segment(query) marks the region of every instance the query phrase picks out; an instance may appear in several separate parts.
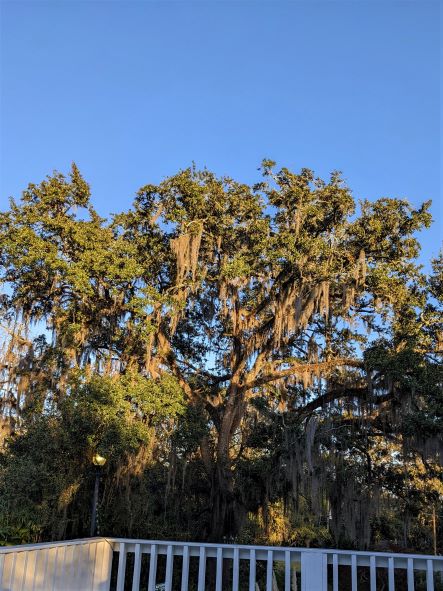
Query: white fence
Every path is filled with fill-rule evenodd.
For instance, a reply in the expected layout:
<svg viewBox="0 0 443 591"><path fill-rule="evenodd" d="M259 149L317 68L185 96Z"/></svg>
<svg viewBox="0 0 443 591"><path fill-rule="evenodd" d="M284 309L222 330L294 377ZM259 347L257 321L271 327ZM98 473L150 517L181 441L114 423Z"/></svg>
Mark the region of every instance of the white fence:
<svg viewBox="0 0 443 591"><path fill-rule="evenodd" d="M220 591L382 591L443 591L443 557L415 555L344 551L339 550L290 548L149 541L106 538L96 538L67 542L0 548L0 591Z"/></svg>

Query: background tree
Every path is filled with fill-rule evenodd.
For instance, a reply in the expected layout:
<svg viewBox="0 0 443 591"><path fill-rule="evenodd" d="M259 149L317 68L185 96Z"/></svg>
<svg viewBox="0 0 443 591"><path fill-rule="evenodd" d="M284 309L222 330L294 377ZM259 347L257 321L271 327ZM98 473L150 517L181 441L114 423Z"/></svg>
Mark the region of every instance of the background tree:
<svg viewBox="0 0 443 591"><path fill-rule="evenodd" d="M164 400L183 391L186 410L180 416L171 402L169 430L157 430L154 456L130 451L137 456L121 507L136 512L142 497L149 496L176 534L218 539L264 535L275 517L281 515L281 539L299 541L292 533L301 527L311 543L339 542L366 545L374 542L374 522L380 498L399 498L414 480L412 473L400 483L393 470L381 470L381 457L396 457L406 471L420 461L437 486L441 479L437 457L441 406L441 260L434 261L434 276L427 278L415 261L420 249L415 232L430 224L429 203L415 209L404 200L390 199L357 203L337 172L325 182L306 169L296 174L267 160L262 165L263 180L252 187L193 167L139 191L132 208L107 221L99 217L89 202L89 189L74 165L69 180L57 173L39 185L31 185L0 219L4 327L3 396L4 413L15 436L6 449L5 459L14 453L14 445L30 436L35 424L62 409L98 377L117 383L128 376L158 389L169 379ZM149 425L153 409L132 399L131 388L124 390L123 399L131 402L136 420ZM126 514L125 523L116 523L111 504L106 518L113 531L132 532L137 520ZM173 497L186 494L182 515L173 514ZM413 423L421 416L428 428L426 432ZM439 493L427 491L441 508ZM149 526L167 535L158 521Z"/></svg>

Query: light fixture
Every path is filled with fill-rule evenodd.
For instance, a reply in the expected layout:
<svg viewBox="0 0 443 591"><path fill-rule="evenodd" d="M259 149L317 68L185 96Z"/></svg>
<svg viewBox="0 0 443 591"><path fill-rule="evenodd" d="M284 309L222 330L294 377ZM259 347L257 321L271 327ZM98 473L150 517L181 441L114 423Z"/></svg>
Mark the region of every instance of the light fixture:
<svg viewBox="0 0 443 591"><path fill-rule="evenodd" d="M104 466L107 460L108 459L102 456L98 453L96 452L93 457L92 460L93 464L100 467Z"/></svg>

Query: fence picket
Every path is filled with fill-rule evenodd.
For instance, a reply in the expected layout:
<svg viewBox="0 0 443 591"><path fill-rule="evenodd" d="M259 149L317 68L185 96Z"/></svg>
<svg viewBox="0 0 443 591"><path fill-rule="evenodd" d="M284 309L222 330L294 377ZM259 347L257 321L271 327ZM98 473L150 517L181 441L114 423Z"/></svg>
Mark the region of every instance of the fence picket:
<svg viewBox="0 0 443 591"><path fill-rule="evenodd" d="M357 558L355 554L351 554L351 567L352 587L352 591L357 591Z"/></svg>
<svg viewBox="0 0 443 591"><path fill-rule="evenodd" d="M388 587L389 591L395 591L395 583L394 564L394 560L391 556L388 560Z"/></svg>
<svg viewBox="0 0 443 591"><path fill-rule="evenodd" d="M414 585L414 576L413 559L409 558L407 562L407 575L408 591L414 591L415 586Z"/></svg>
<svg viewBox="0 0 443 591"><path fill-rule="evenodd" d="M333 554L333 591L337 591L339 590L338 583L338 556L337 554Z"/></svg>
<svg viewBox="0 0 443 591"><path fill-rule="evenodd" d="M255 549L251 549L250 551L249 560L249 569L250 567L249 576L249 591L256 591L256 553Z"/></svg>
<svg viewBox="0 0 443 591"><path fill-rule="evenodd" d="M377 578L376 571L376 560L375 556L371 556L370 559L370 591L376 591L376 576Z"/></svg>
<svg viewBox="0 0 443 591"><path fill-rule="evenodd" d="M198 591L205 591L205 587L206 565L206 551L205 546L201 546L200 549L199 560L198 583Z"/></svg>
<svg viewBox="0 0 443 591"><path fill-rule="evenodd" d="M157 566L157 547L156 543L151 545L150 559L149 572L148 587L148 591L155 591L156 580Z"/></svg>
<svg viewBox="0 0 443 591"><path fill-rule="evenodd" d="M239 568L240 564L239 555L239 550L238 548L234 548L233 567L233 585L232 587L233 591L238 591L239 589Z"/></svg>
<svg viewBox="0 0 443 591"><path fill-rule="evenodd" d="M291 591L291 554L289 550L285 551L285 591Z"/></svg>
<svg viewBox="0 0 443 591"><path fill-rule="evenodd" d="M223 549L219 547L218 549L217 547L216 568L216 591L222 591L222 587L223 567Z"/></svg>
<svg viewBox="0 0 443 591"><path fill-rule="evenodd" d="M432 560L427 559L427 570L426 577L427 591L434 591L434 586L433 567Z"/></svg>
<svg viewBox="0 0 443 591"><path fill-rule="evenodd" d="M133 574L133 578L132 591L139 591L140 582L141 564L141 548L140 544L136 544L135 550L134 561Z"/></svg>
<svg viewBox="0 0 443 591"><path fill-rule="evenodd" d="M272 591L273 579L273 552L272 550L268 550L267 555L267 565L266 586L266 591Z"/></svg>
<svg viewBox="0 0 443 591"><path fill-rule="evenodd" d="M119 560L118 564L117 585L117 591L124 591L125 578L126 564L126 554L125 543L120 543L119 548Z"/></svg>

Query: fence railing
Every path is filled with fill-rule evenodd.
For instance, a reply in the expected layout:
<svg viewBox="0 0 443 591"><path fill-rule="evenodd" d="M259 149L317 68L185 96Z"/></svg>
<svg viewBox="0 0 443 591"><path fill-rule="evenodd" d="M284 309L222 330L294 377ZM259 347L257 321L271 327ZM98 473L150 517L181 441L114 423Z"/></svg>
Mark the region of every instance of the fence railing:
<svg viewBox="0 0 443 591"><path fill-rule="evenodd" d="M237 591L382 591L443 591L443 557L418 555L335 550L210 544L105 538L95 538L65 542L0 548L0 591Z"/></svg>

